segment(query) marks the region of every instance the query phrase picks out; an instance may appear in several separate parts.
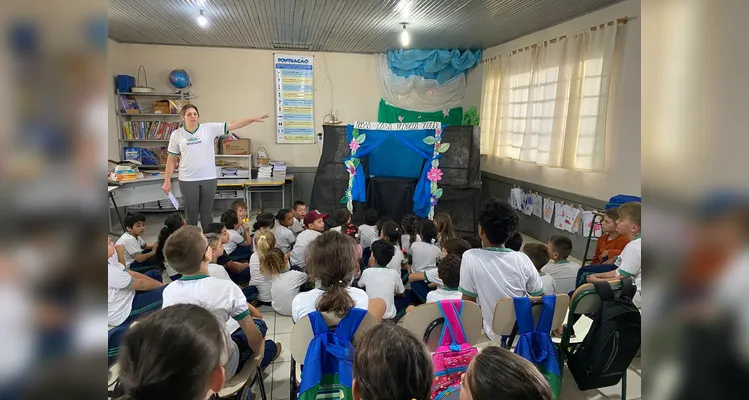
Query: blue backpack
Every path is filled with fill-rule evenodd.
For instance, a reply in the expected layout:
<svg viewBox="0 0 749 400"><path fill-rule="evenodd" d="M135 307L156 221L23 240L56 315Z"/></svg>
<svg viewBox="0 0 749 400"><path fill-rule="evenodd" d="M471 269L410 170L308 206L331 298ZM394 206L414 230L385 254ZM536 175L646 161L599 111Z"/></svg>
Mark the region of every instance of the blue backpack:
<svg viewBox="0 0 749 400"><path fill-rule="evenodd" d="M361 322L367 314L366 310L352 308L340 322L335 330L330 330L319 311L308 314L314 336L306 352L298 399L303 400L328 399L352 399L352 366L354 351L352 340Z"/></svg>
<svg viewBox="0 0 749 400"><path fill-rule="evenodd" d="M559 399L561 392L561 375L558 360L557 349L551 339L550 333L553 319L556 300L556 295L544 295L543 300L543 307L537 326L534 330L534 326L531 301L526 297L514 297L514 303L519 336L515 351L519 355L534 364L546 379L551 388L554 399Z"/></svg>
<svg viewBox="0 0 749 400"><path fill-rule="evenodd" d="M622 205L629 202L642 202L641 197L621 194L611 197L605 207L605 211L613 208L617 208Z"/></svg>

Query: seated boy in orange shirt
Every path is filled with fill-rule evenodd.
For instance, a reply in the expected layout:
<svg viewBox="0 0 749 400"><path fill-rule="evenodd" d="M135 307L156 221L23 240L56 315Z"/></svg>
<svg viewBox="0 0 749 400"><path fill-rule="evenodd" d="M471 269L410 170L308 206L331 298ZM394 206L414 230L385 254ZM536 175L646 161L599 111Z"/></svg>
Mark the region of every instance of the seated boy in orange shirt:
<svg viewBox="0 0 749 400"><path fill-rule="evenodd" d="M616 256L620 255L622 251L629 241L627 237L616 232L616 222L619 218L618 213L618 208L614 208L606 210L602 225L604 233L598 240L591 263L593 265L613 262Z"/></svg>

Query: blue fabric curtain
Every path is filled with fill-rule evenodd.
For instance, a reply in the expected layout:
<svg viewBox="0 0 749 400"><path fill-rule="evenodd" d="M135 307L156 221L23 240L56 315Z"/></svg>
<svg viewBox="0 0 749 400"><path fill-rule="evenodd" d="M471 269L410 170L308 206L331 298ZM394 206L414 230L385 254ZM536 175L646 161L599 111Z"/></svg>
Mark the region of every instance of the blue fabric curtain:
<svg viewBox="0 0 749 400"><path fill-rule="evenodd" d="M467 50L462 53L458 49L448 50L415 50L392 50L387 53L389 67L393 73L399 76L406 77L413 75L421 76L428 79L434 79L442 84L475 66L477 62L481 59L481 50Z"/></svg>
<svg viewBox="0 0 749 400"><path fill-rule="evenodd" d="M362 158L384 143L389 138L395 138L414 153L429 162L424 163L414 194L414 214L425 219L429 214L431 190L430 183L427 178L427 174L431 167L431 161L441 156L433 157L432 146L426 145L423 141L424 137L436 135L434 130L401 130L397 131L385 130L371 130L359 129L359 134L366 134L366 140L361 144L356 153L355 158ZM353 180L351 197L352 201L366 202L366 180L362 164L358 164ZM346 133L348 144L353 140L353 125L348 125ZM344 161L353 158L349 156Z"/></svg>

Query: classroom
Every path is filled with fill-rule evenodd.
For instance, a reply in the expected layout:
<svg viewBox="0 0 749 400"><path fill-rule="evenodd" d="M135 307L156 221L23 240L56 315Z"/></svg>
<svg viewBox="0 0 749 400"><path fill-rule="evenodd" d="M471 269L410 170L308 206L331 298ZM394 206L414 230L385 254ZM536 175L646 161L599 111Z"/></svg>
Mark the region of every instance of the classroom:
<svg viewBox="0 0 749 400"><path fill-rule="evenodd" d="M108 392L111 399L419 399L641 399L641 308L641 0L467 0L456 2L433 0L332 1L272 0L136 2L109 0L107 66L111 84L108 90Z"/></svg>

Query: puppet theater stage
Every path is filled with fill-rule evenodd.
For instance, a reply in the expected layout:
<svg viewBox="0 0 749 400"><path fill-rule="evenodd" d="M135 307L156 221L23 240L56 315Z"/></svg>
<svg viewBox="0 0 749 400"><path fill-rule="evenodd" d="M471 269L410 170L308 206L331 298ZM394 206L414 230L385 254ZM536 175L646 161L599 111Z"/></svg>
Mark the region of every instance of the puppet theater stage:
<svg viewBox="0 0 749 400"><path fill-rule="evenodd" d="M346 126L325 125L323 148L311 195L310 208L333 214L340 208L347 208L353 213L353 223L362 224L365 210L372 208L377 210L380 218L386 216L398 221L408 212L423 218L432 219L435 214L443 212L450 214L456 231L463 236L476 235L476 212L481 191L480 158L480 132L477 126L445 126L439 122L393 123L357 122ZM336 224L332 218L329 223Z"/></svg>

